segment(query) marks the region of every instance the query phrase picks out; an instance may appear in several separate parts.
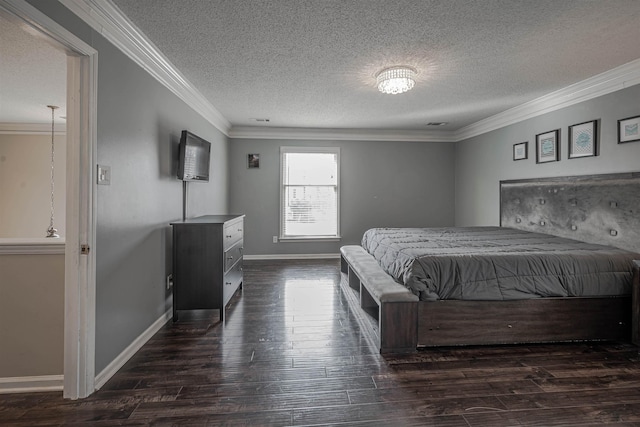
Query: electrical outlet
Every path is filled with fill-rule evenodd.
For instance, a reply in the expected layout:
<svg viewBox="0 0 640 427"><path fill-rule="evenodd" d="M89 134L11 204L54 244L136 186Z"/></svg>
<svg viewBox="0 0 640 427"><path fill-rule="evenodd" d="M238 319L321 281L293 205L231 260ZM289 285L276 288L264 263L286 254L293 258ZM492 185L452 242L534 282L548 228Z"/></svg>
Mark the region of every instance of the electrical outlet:
<svg viewBox="0 0 640 427"><path fill-rule="evenodd" d="M277 236L273 236L273 238L272 242L274 243L278 243L278 238Z"/></svg>
<svg viewBox="0 0 640 427"><path fill-rule="evenodd" d="M173 285L173 278L172 274L169 274L166 278L166 289L169 290Z"/></svg>

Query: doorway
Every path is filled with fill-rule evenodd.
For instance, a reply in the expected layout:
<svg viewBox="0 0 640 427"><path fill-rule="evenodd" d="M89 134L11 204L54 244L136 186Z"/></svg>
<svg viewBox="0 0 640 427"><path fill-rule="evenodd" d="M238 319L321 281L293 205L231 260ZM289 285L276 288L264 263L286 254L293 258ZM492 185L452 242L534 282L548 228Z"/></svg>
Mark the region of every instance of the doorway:
<svg viewBox="0 0 640 427"><path fill-rule="evenodd" d="M73 399L85 397L94 392L95 372L95 250L91 250L95 244L95 195L96 140L97 51L47 16L23 0L0 0L0 13L39 35L49 43L67 54L67 92L66 96L67 118L67 138L66 161L67 166L66 189L66 218L64 322L64 378L63 397Z"/></svg>

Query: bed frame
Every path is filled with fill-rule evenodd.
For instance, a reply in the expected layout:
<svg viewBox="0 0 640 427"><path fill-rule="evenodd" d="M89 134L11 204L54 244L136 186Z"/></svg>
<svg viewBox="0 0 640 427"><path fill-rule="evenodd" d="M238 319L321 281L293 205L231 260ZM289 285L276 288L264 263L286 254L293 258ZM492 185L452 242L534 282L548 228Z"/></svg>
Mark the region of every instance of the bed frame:
<svg viewBox="0 0 640 427"><path fill-rule="evenodd" d="M387 274L369 262L360 246L346 246L341 249L343 279L342 283L343 293L360 323L381 353L411 352L419 347L607 340L639 342L640 261L634 263L632 295L619 297L559 298L543 298L515 301L464 301L458 300L418 301L403 294L402 285L382 279ZM561 236L593 243L606 244L640 253L640 173L615 174L500 181L500 225L513 228Z"/></svg>

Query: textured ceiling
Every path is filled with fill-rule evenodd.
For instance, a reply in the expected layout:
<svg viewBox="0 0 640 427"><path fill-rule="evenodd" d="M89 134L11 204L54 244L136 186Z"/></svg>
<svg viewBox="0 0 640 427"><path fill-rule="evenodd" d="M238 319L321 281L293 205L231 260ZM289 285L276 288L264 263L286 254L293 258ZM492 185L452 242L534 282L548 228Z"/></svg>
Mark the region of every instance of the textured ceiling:
<svg viewBox="0 0 640 427"><path fill-rule="evenodd" d="M251 126L346 129L431 130L427 122L450 122L437 130L455 130L616 67L640 58L640 0L458 0L436 1L421 0L112 0L234 127ZM0 16L0 122L47 122L51 116L45 106L51 102L64 106L65 55L40 39ZM375 74L384 67L399 64L411 65L419 71L417 87L403 95L381 95L375 88ZM254 119L269 119L268 124Z"/></svg>
<svg viewBox="0 0 640 427"><path fill-rule="evenodd" d="M56 123L60 123L59 116L66 116L66 53L54 47L36 31L0 13L0 123L51 123L51 111L46 105L56 105L61 108L55 112Z"/></svg>
<svg viewBox="0 0 640 427"><path fill-rule="evenodd" d="M268 126L281 127L400 129L427 129L427 122L450 122L442 130L454 130L634 60L640 57L640 0L482 0L419 1L415 0L211 0L112 0L234 126L265 125L252 119L269 118ZM398 64L411 65L419 71L418 82L413 91L400 95L383 95L376 91L374 75L382 68Z"/></svg>

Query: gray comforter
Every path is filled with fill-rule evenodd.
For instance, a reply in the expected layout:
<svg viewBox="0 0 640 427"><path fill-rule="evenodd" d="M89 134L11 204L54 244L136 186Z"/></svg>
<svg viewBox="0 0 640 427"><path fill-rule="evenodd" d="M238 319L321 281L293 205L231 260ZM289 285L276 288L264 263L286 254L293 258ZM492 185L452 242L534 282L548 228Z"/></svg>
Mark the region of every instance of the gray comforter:
<svg viewBox="0 0 640 427"><path fill-rule="evenodd" d="M369 230L363 235L362 246L377 259L383 269L397 281L404 284L423 300L453 299L472 300L509 300L545 297L629 295L631 291L632 273L632 259L640 259L640 255L619 249L547 235L499 227L460 227L454 228L379 228Z"/></svg>

